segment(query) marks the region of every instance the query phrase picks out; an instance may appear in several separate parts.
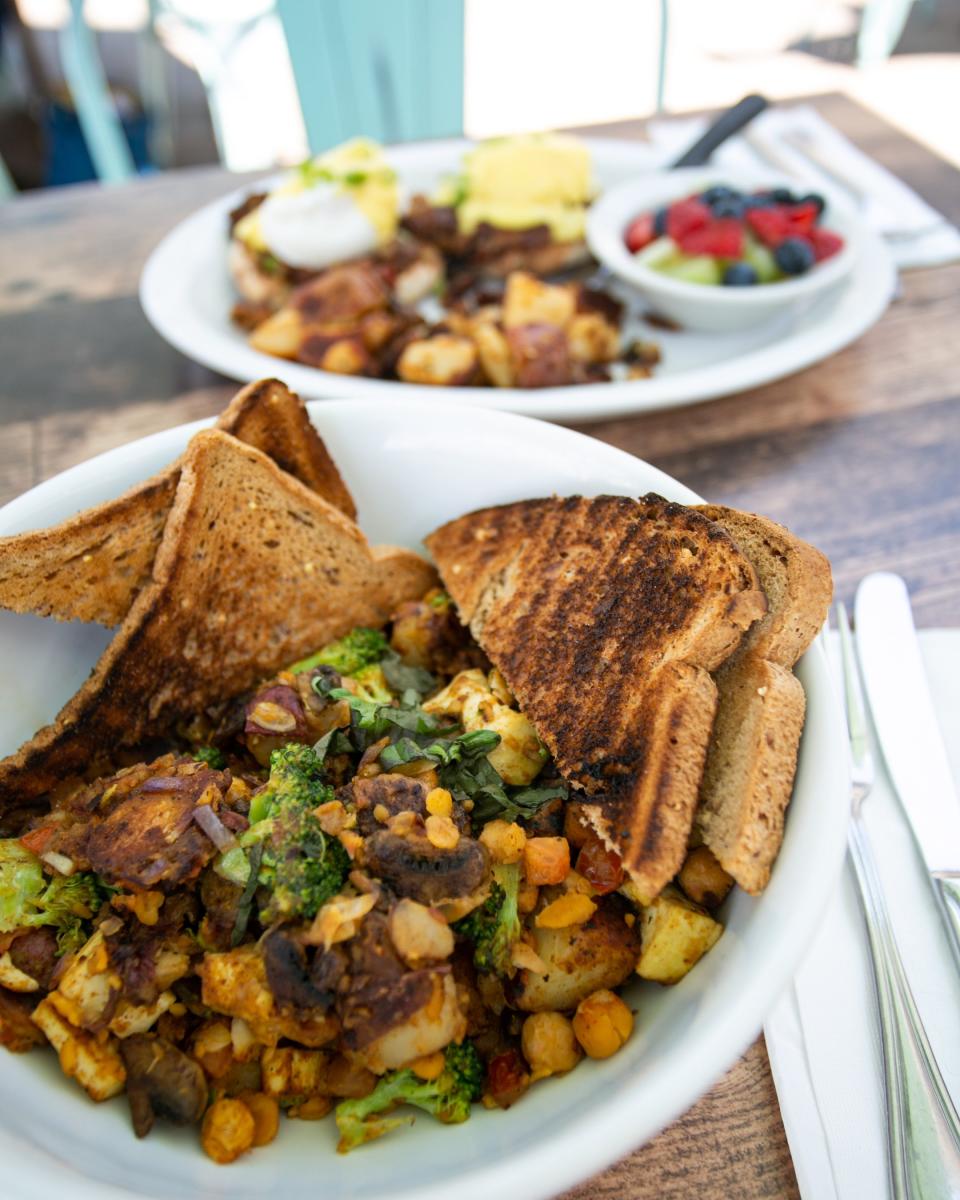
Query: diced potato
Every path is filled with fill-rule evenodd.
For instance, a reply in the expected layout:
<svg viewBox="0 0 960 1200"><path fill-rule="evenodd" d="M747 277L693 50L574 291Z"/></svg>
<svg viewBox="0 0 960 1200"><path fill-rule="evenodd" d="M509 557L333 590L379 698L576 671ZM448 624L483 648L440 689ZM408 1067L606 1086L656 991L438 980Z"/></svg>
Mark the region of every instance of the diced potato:
<svg viewBox="0 0 960 1200"><path fill-rule="evenodd" d="M509 274L504 297L503 325L507 329L533 324L545 324L563 327L575 315L576 299L573 289L565 285L557 286L544 283L526 272L517 271Z"/></svg>
<svg viewBox="0 0 960 1200"><path fill-rule="evenodd" d="M120 1038L147 1032L156 1022L163 1013L169 1010L176 1001L175 995L171 990L162 993L152 1005L136 1006L121 1000L109 1024L110 1032Z"/></svg>
<svg viewBox="0 0 960 1200"><path fill-rule="evenodd" d="M13 962L8 950L0 956L0 986L14 992L27 993L39 991L39 985L36 979L22 971Z"/></svg>
<svg viewBox="0 0 960 1200"><path fill-rule="evenodd" d="M677 983L718 940L724 928L706 912L686 899L678 889L669 887L641 912L642 951L636 967L637 972L642 978L665 984Z"/></svg>
<svg viewBox="0 0 960 1200"><path fill-rule="evenodd" d="M521 826L513 822L508 822L498 818L487 822L480 831L479 840L485 847L494 863L503 864L519 863L523 855L527 839L527 835Z"/></svg>
<svg viewBox="0 0 960 1200"><path fill-rule="evenodd" d="M477 668L460 671L444 689L423 703L424 711L439 715L459 717L468 698L476 692L482 696L490 691L487 679L483 671Z"/></svg>
<svg viewBox="0 0 960 1200"><path fill-rule="evenodd" d="M248 339L251 348L266 354L289 359L295 359L304 333L304 320L296 309L284 308L270 317L255 328Z"/></svg>
<svg viewBox="0 0 960 1200"><path fill-rule="evenodd" d="M119 976L109 970L109 958L102 934L98 930L73 957L54 992L50 993L49 1000L66 1021L78 1028L92 1028L98 1025L114 994L120 990L121 984Z"/></svg>
<svg viewBox="0 0 960 1200"><path fill-rule="evenodd" d="M295 1047L266 1048L261 1055L262 1084L264 1093L278 1101L290 1101L320 1094L324 1091L325 1073L328 1056L326 1052Z"/></svg>
<svg viewBox="0 0 960 1200"><path fill-rule="evenodd" d="M217 1100L208 1108L203 1120L201 1131L201 1145L207 1156L219 1164L228 1164L253 1147L256 1133L256 1123L253 1115L244 1103L238 1099L222 1098Z"/></svg>
<svg viewBox="0 0 960 1200"><path fill-rule="evenodd" d="M478 350L481 368L491 384L498 387L511 387L515 381L514 367L509 345L503 332L496 324L488 321L474 320L471 324L471 333Z"/></svg>
<svg viewBox="0 0 960 1200"><path fill-rule="evenodd" d="M695 903L711 910L719 906L728 894L734 883L733 877L727 873L707 846L698 846L689 852L677 880L689 899Z"/></svg>
<svg viewBox="0 0 960 1200"><path fill-rule="evenodd" d="M271 1046L284 1037L312 1047L324 1045L334 1038L338 1030L337 1020L332 1016L323 1015L299 1018L294 1014L282 1014L277 1010L273 996L267 984L265 967L259 950L254 946L242 946L228 952L205 955L198 970L201 977L203 1003L224 1015L244 1018L258 1042Z"/></svg>
<svg viewBox="0 0 960 1200"><path fill-rule="evenodd" d="M567 326L566 333L571 357L576 361L588 364L612 362L618 356L620 348L619 331L597 312L577 313Z"/></svg>
<svg viewBox="0 0 960 1200"><path fill-rule="evenodd" d="M438 334L430 338L414 341L407 345L400 356L397 366L398 376L406 382L431 385L450 386L466 384L474 381L478 368L478 351L472 340L463 336L452 334Z"/></svg>
<svg viewBox="0 0 960 1200"><path fill-rule="evenodd" d="M92 1099L99 1102L112 1098L123 1090L126 1080L126 1071L114 1038L93 1035L75 1027L67 1021L51 1002L51 996L41 1001L33 1013L33 1020L57 1052L64 1073L78 1081Z"/></svg>
<svg viewBox="0 0 960 1200"><path fill-rule="evenodd" d="M524 714L497 701L490 690L485 693L474 692L466 699L462 711L462 723L467 732L485 729L499 734L502 742L486 757L507 784L520 786L529 785L543 767L548 756L531 722Z"/></svg>
<svg viewBox="0 0 960 1200"><path fill-rule="evenodd" d="M317 368L334 373L348 375L363 375L370 373L372 362L360 335L353 334L330 341L319 335L308 334L304 339L297 354L299 360Z"/></svg>

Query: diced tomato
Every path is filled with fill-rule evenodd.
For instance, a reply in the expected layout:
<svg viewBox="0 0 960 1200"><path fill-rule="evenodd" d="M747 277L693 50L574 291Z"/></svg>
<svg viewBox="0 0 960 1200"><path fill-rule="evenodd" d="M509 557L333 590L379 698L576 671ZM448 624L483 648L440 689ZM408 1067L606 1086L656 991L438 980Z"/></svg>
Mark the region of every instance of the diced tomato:
<svg viewBox="0 0 960 1200"><path fill-rule="evenodd" d="M808 235L808 239L813 248L816 262L820 262L831 257L840 251L844 245L844 241L841 236L830 230L814 227Z"/></svg>
<svg viewBox="0 0 960 1200"><path fill-rule="evenodd" d="M743 252L743 230L740 222L735 218L723 218L712 221L703 228L692 230L679 239L680 248L686 255L709 255L720 258L740 258Z"/></svg>
<svg viewBox="0 0 960 1200"><path fill-rule="evenodd" d="M19 839L22 845L36 855L41 855L54 834L54 827L49 825L28 832Z"/></svg>
<svg viewBox="0 0 960 1200"><path fill-rule="evenodd" d="M624 875L620 856L614 851L608 850L600 839L595 837L585 844L579 854L576 866L577 872L585 877L597 893L603 895L613 892L622 884Z"/></svg>
<svg viewBox="0 0 960 1200"><path fill-rule="evenodd" d="M812 202L805 202L788 207L786 212L791 228L791 236L807 236L814 227L819 215L819 206Z"/></svg>
<svg viewBox="0 0 960 1200"><path fill-rule="evenodd" d="M703 202L695 198L691 198L670 204L667 211L666 226L667 235L677 242L681 241L685 235L708 224L712 216L710 208Z"/></svg>
<svg viewBox="0 0 960 1200"><path fill-rule="evenodd" d="M655 235L654 226L654 216L651 212L635 218L628 227L625 234L625 242L628 250L632 253L636 253L654 240Z"/></svg>
<svg viewBox="0 0 960 1200"><path fill-rule="evenodd" d="M775 247L786 238L792 235L791 222L779 206L775 208L765 208L749 209L746 214L746 221L761 242L770 247Z"/></svg>
<svg viewBox="0 0 960 1200"><path fill-rule="evenodd" d="M492 1059L488 1065L487 1080L487 1091L499 1108L507 1109L520 1098L530 1085L530 1079L525 1062L517 1048L511 1048Z"/></svg>

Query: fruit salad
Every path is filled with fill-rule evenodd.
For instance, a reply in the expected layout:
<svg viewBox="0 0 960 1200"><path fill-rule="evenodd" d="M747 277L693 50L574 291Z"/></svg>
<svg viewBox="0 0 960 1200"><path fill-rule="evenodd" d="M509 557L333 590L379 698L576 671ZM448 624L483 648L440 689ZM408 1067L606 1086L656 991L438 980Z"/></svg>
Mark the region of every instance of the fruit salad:
<svg viewBox="0 0 960 1200"><path fill-rule="evenodd" d="M624 237L627 248L645 266L682 281L706 285L742 287L773 283L802 275L843 249L843 237L819 224L826 204L819 194L796 195L786 188L745 192L723 185L716 185L648 213L641 214L628 225Z"/></svg>

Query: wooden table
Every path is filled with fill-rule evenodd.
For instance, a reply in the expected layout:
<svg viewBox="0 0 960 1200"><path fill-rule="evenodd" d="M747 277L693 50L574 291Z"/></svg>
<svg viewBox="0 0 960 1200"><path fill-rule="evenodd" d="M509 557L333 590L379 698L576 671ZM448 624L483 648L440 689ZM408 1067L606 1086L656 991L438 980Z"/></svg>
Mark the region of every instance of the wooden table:
<svg viewBox="0 0 960 1200"><path fill-rule="evenodd" d="M823 549L833 560L839 596L850 599L857 579L869 570L888 566L906 575L921 625L960 625L960 372L957 348L960 323L960 265L908 273L899 299L873 331L828 361L779 383L697 407L588 426L588 433L651 461L713 500L773 515ZM147 324L135 297L141 265L162 234L195 208L235 185L219 168L169 174L111 191L82 187L22 198L0 209L0 503L94 453L156 430L219 411L235 387L169 349ZM705 1098L646 1147L567 1196L639 1200L752 1200L799 1195L761 1038ZM947 164L841 96L817 101L822 112L866 150L903 177L953 220L960 223L960 175ZM641 125L607 127L603 132L641 136Z"/></svg>

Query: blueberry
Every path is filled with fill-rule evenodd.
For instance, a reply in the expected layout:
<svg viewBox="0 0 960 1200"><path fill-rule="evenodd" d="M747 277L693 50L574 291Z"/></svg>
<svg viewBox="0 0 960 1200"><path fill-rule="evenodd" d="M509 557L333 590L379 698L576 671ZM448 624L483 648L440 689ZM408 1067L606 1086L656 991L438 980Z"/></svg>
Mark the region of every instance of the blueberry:
<svg viewBox="0 0 960 1200"><path fill-rule="evenodd" d="M668 210L665 206L655 211L653 225L654 233L658 236L662 236L666 235Z"/></svg>
<svg viewBox="0 0 960 1200"><path fill-rule="evenodd" d="M770 194L775 203L784 204L792 204L796 202L795 194L788 188L775 188L771 190Z"/></svg>
<svg viewBox="0 0 960 1200"><path fill-rule="evenodd" d="M734 189L725 185L714 185L707 189L702 193L700 198L711 207L717 203L718 201L739 196L739 193Z"/></svg>
<svg viewBox="0 0 960 1200"><path fill-rule="evenodd" d="M803 204L812 203L816 205L818 218L823 213L825 206L825 202L824 197L816 193L810 193L798 198L797 204Z"/></svg>
<svg viewBox="0 0 960 1200"><path fill-rule="evenodd" d="M725 269L722 278L722 285L733 287L751 286L758 283L758 274L753 266L745 262L734 262Z"/></svg>
<svg viewBox="0 0 960 1200"><path fill-rule="evenodd" d="M715 218L734 218L739 219L743 217L746 207L744 199L740 196L727 196L715 201L712 206L712 213Z"/></svg>
<svg viewBox="0 0 960 1200"><path fill-rule="evenodd" d="M744 197L744 202L746 209L750 209L771 208L775 203L773 197L768 192L758 192Z"/></svg>
<svg viewBox="0 0 960 1200"><path fill-rule="evenodd" d="M773 253L777 266L787 275L800 275L809 270L815 263L813 248L806 242L798 238L787 238L778 245Z"/></svg>

